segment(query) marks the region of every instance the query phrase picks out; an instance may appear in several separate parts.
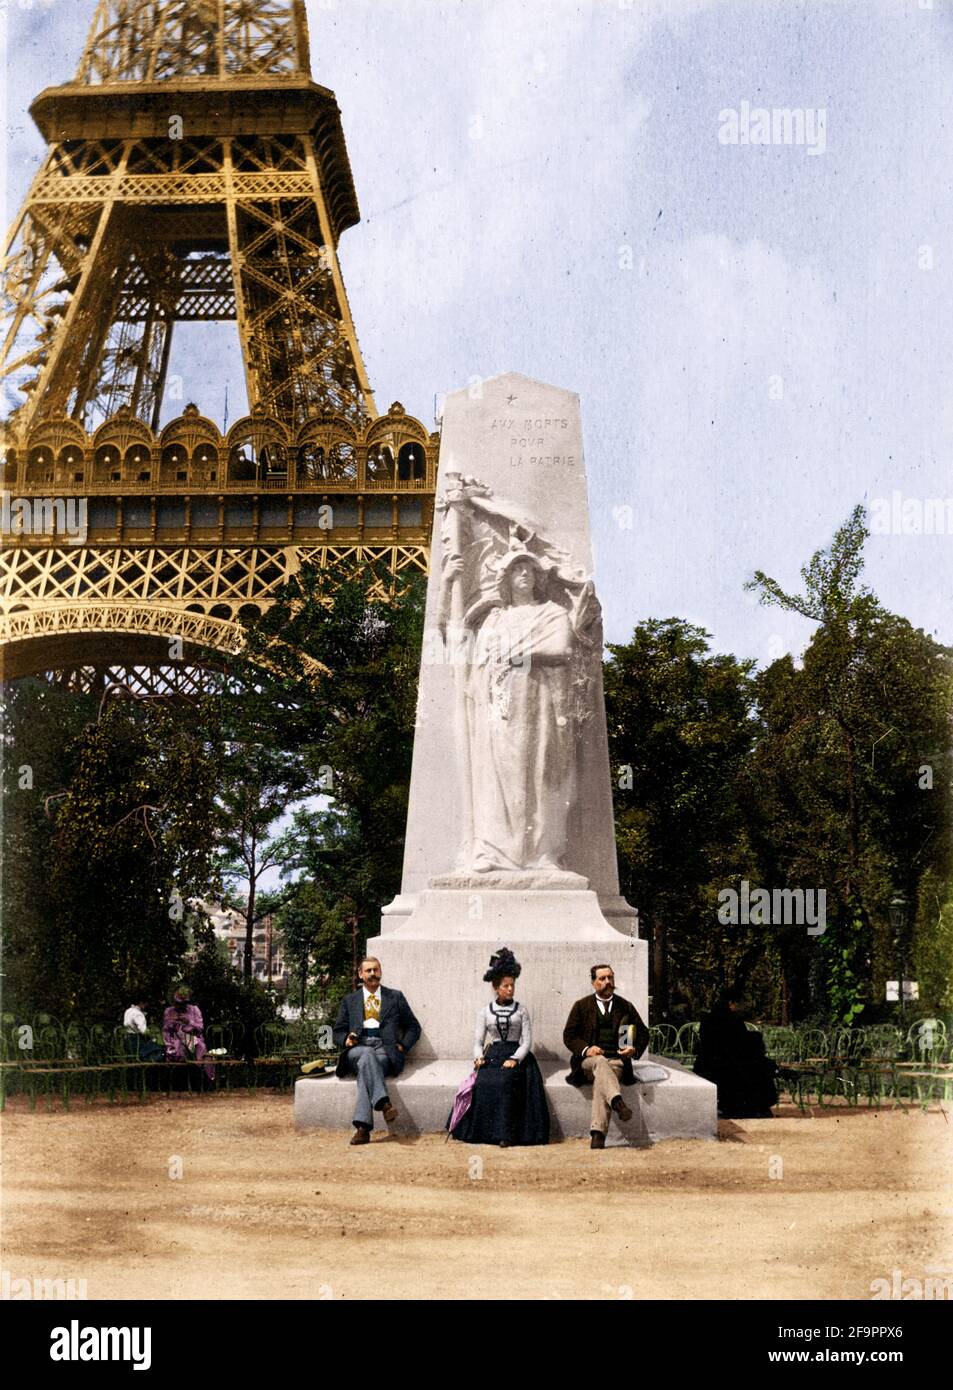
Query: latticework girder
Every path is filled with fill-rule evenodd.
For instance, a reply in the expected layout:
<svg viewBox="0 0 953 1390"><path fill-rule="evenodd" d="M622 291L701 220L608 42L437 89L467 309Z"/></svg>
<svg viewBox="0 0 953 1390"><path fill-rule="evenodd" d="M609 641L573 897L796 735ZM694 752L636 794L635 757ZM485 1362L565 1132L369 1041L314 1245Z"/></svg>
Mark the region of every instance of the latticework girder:
<svg viewBox="0 0 953 1390"><path fill-rule="evenodd" d="M55 668L43 674L50 685L71 693L93 695L118 694L139 699L166 700L196 699L209 694L219 694L231 688L227 679L221 672L184 661L152 665L115 662L75 664Z"/></svg>
<svg viewBox="0 0 953 1390"><path fill-rule="evenodd" d="M42 93L31 109L51 148L8 237L4 346L0 373L7 412L23 425L65 414L92 428L123 408L159 425L175 322L234 320L242 350L249 403L293 427L321 412L341 414L360 427L376 414L337 258L338 236L359 217L334 95L310 81L305 13L298 0L166 0L101 0L75 82Z"/></svg>
<svg viewBox="0 0 953 1390"><path fill-rule="evenodd" d="M76 80L90 84L146 81L295 75L309 72L308 34L303 0L100 0Z"/></svg>
<svg viewBox="0 0 953 1390"><path fill-rule="evenodd" d="M0 553L0 639L6 677L44 672L72 690L132 681L137 671L153 693L192 693L184 670L203 670L203 653L230 651L241 641L241 620L269 608L278 589L305 560L343 571L374 557L394 571L426 568L438 441L396 403L378 419L336 254L340 235L360 218L334 93L312 82L304 0L99 0L75 80L42 92L30 110L50 149L8 234L0 381L8 424L3 441L4 513L19 518ZM175 324L234 320L243 356L249 411L222 432L192 404L160 430ZM77 519L82 500L82 535L60 517Z"/></svg>
<svg viewBox="0 0 953 1390"><path fill-rule="evenodd" d="M316 547L234 547L217 549L96 547L58 548L40 552L18 549L0 551L0 644L2 648L2 679L100 663L87 661L91 638L123 638L128 665L157 665L157 652L166 658L201 665L195 654L239 651L243 641L242 618L264 612L274 603L277 590L305 563L346 573L372 561L383 562L394 575L407 570L427 571L428 556L425 546L328 546ZM99 652L111 650L109 640L96 646Z"/></svg>

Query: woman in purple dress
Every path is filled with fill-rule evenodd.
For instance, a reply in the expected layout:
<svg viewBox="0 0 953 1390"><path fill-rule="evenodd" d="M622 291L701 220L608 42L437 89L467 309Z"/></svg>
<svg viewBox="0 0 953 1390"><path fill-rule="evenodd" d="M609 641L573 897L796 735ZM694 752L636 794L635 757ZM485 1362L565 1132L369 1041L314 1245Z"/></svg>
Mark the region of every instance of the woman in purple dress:
<svg viewBox="0 0 953 1390"><path fill-rule="evenodd" d="M199 1061L206 1055L207 1049L203 1035L204 1023L201 1012L197 1005L190 1003L188 991L180 988L175 991L172 1004L164 1011L162 1032L166 1047L166 1059L172 1061ZM202 1068L207 1078L213 1081L215 1074L215 1067L209 1064Z"/></svg>

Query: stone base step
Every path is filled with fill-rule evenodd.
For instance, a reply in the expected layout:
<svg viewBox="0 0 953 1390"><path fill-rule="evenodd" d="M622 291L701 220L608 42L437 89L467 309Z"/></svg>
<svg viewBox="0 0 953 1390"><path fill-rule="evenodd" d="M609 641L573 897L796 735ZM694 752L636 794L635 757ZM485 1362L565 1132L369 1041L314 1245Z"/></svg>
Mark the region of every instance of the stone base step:
<svg viewBox="0 0 953 1390"><path fill-rule="evenodd" d="M634 1115L626 1125L613 1116L605 1146L645 1146L673 1138L713 1139L717 1137L716 1087L668 1059L644 1057L640 1060L659 1064L667 1074L663 1082L625 1087L624 1096ZM389 1129L403 1137L444 1131L456 1091L469 1072L470 1064L464 1059L410 1062L400 1077L389 1079L388 1090L400 1116ZM294 1112L296 1127L351 1130L357 1081L333 1076L301 1077L295 1085ZM577 1088L566 1083L567 1067L563 1063L541 1062L551 1119L553 1140L590 1135L591 1087ZM378 1116L377 1127L387 1127Z"/></svg>

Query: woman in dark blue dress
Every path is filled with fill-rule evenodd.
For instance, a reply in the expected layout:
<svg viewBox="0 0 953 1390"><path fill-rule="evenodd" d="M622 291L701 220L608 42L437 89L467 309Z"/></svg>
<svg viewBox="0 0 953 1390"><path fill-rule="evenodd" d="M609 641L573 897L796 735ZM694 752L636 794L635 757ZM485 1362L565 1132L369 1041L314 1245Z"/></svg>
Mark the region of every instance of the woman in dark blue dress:
<svg viewBox="0 0 953 1390"><path fill-rule="evenodd" d="M532 1052L532 1028L528 1010L515 1000L515 982L522 968L505 946L492 957L484 979L493 985L494 999L478 1011L474 1041L474 1063L477 1073L470 1107L451 1132L454 1139L473 1144L496 1144L502 1147L547 1144L550 1136L550 1122L542 1075Z"/></svg>

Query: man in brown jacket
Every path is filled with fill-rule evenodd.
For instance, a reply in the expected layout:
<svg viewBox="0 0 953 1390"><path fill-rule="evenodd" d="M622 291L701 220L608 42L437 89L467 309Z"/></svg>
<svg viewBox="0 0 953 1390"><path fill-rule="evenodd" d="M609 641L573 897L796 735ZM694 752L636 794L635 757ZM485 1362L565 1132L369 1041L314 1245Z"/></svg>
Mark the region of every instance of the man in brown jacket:
<svg viewBox="0 0 953 1390"><path fill-rule="evenodd" d="M563 1035L564 1044L571 1054L571 1069L567 1082L577 1086L593 1084L591 1119L591 1149L603 1149L611 1113L615 1112L622 1123L631 1120L632 1112L622 1097L621 1085L633 1084L632 1059L641 1055L648 1045L649 1031L633 1004L615 993L614 973L611 966L603 964L590 968L594 992L573 1004ZM620 1031L625 1025L631 1029L631 1044L620 1046Z"/></svg>

